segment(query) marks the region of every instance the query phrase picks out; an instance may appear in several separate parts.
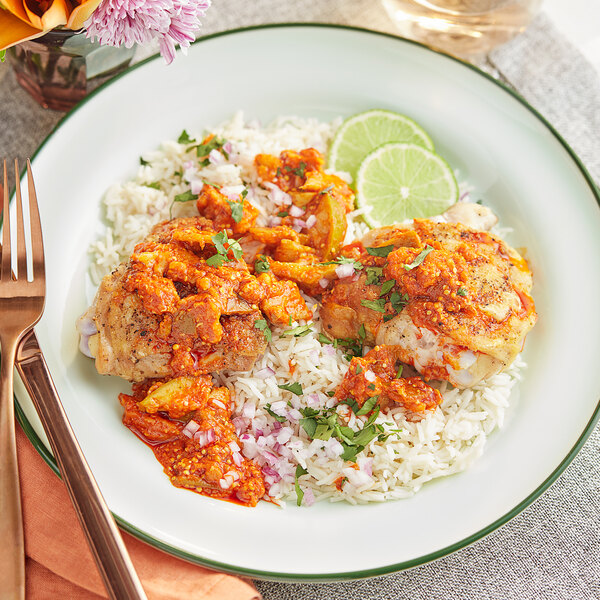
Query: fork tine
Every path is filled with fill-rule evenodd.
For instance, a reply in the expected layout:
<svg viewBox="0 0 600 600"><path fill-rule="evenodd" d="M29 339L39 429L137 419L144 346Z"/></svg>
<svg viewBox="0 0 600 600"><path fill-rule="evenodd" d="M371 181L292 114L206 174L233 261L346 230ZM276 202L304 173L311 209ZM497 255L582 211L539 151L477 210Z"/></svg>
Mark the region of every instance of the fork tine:
<svg viewBox="0 0 600 600"><path fill-rule="evenodd" d="M15 191L16 213L16 223L17 231L16 235L17 241L17 265L16 278L23 280L27 280L27 259L24 228L22 200L21 194L18 159L15 159Z"/></svg>
<svg viewBox="0 0 600 600"><path fill-rule="evenodd" d="M4 160L4 177L3 181L4 185L3 208L2 214L3 220L2 249L2 263L1 281L11 281L11 253L10 230L9 201L9 196L7 174L6 160Z"/></svg>
<svg viewBox="0 0 600 600"><path fill-rule="evenodd" d="M30 223L31 233L32 259L33 270L32 271L32 279L44 281L45 275L45 265L43 241L42 230L34 182L29 158L27 160L28 186Z"/></svg>

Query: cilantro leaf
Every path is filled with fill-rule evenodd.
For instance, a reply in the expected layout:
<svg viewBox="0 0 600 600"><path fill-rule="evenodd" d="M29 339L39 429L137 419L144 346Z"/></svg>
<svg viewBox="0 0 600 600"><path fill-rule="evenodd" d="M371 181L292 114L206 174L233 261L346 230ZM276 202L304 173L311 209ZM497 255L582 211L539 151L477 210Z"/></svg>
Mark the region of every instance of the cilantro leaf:
<svg viewBox="0 0 600 600"><path fill-rule="evenodd" d="M361 325L359 328L358 333L359 339L364 341L366 336L365 324L361 324Z"/></svg>
<svg viewBox="0 0 600 600"><path fill-rule="evenodd" d="M294 168L293 173L299 177L304 177L305 171L307 166L305 162L300 162L299 167L295 169Z"/></svg>
<svg viewBox="0 0 600 600"><path fill-rule="evenodd" d="M175 202L186 202L198 199L198 195L191 192L191 190L176 195L173 200Z"/></svg>
<svg viewBox="0 0 600 600"><path fill-rule="evenodd" d="M243 217L244 208L243 201L234 201L227 199L227 202L231 210L231 214L233 219L236 223L240 223Z"/></svg>
<svg viewBox="0 0 600 600"><path fill-rule="evenodd" d="M283 218L288 216L288 211L281 211L277 213L277 217Z"/></svg>
<svg viewBox="0 0 600 600"><path fill-rule="evenodd" d="M321 333L319 333L318 336L318 341L322 344L333 344L333 341L328 338L328 337Z"/></svg>
<svg viewBox="0 0 600 600"><path fill-rule="evenodd" d="M397 292L393 292L390 297L390 302L395 312L401 312L408 303L409 299L408 295L406 294L401 295Z"/></svg>
<svg viewBox="0 0 600 600"><path fill-rule="evenodd" d="M408 271L413 269L417 267L422 263L425 258L433 249L430 245L426 245L424 249L420 252L410 264L404 265L404 269Z"/></svg>
<svg viewBox="0 0 600 600"><path fill-rule="evenodd" d="M190 144L195 142L196 141L194 138L190 138L190 137L186 130L184 129L180 135L178 139L178 143L183 144Z"/></svg>
<svg viewBox="0 0 600 600"><path fill-rule="evenodd" d="M213 267L220 267L227 261L226 257L221 254L216 254L206 259L206 264Z"/></svg>
<svg viewBox="0 0 600 600"><path fill-rule="evenodd" d="M467 295L467 291L466 288L462 287L461 287L456 291L457 295L462 296L464 296L463 297Z"/></svg>
<svg viewBox="0 0 600 600"><path fill-rule="evenodd" d="M255 271L255 272L259 273L263 273L268 271L270 270L270 266L268 261L264 255L260 255L256 260L254 265Z"/></svg>
<svg viewBox="0 0 600 600"><path fill-rule="evenodd" d="M360 409L356 414L358 416L366 415L371 411L378 402L379 396L372 396L366 400Z"/></svg>
<svg viewBox="0 0 600 600"><path fill-rule="evenodd" d="M154 182L150 183L142 184L146 187L153 188L151 189L161 190L161 186L159 182Z"/></svg>
<svg viewBox="0 0 600 600"><path fill-rule="evenodd" d="M366 285L375 285L379 284L383 269L382 267L368 267L364 270L367 275Z"/></svg>
<svg viewBox="0 0 600 600"><path fill-rule="evenodd" d="M380 296L384 296L393 288L395 284L395 280L389 280L387 281L386 281L382 284L380 292Z"/></svg>
<svg viewBox="0 0 600 600"><path fill-rule="evenodd" d="M394 249L394 244L380 247L366 247L367 253L373 256L383 257L387 257L390 252Z"/></svg>
<svg viewBox="0 0 600 600"><path fill-rule="evenodd" d="M297 497L297 506L301 506L304 495L304 491L300 488L299 481L298 482L299 477L308 473L308 471L300 465L297 465L295 473L295 489Z"/></svg>
<svg viewBox="0 0 600 600"><path fill-rule="evenodd" d="M151 164L151 163L147 161L142 157L140 155L139 159L140 165L143 166L147 166Z"/></svg>
<svg viewBox="0 0 600 600"><path fill-rule="evenodd" d="M372 310L383 313L385 312L385 301L384 297L376 300L361 300L361 305L371 309Z"/></svg>
<svg viewBox="0 0 600 600"><path fill-rule="evenodd" d="M334 184L330 184L325 188L320 191L319 194L325 194L332 190L334 188Z"/></svg>
<svg viewBox="0 0 600 600"><path fill-rule="evenodd" d="M295 337L302 337L312 332L312 328L308 325L301 325L292 329L286 330L282 332L281 336L293 335Z"/></svg>
<svg viewBox="0 0 600 600"><path fill-rule="evenodd" d="M402 376L402 374L404 366L402 365L400 365L396 374L395 378L398 379Z"/></svg>
<svg viewBox="0 0 600 600"><path fill-rule="evenodd" d="M346 264L352 264L355 270L362 270L364 267L361 262L351 258L341 256L332 261L321 263L323 265L330 265L337 264L341 265Z"/></svg>
<svg viewBox="0 0 600 600"><path fill-rule="evenodd" d="M303 394L303 390L302 386L299 382L295 382L291 384L286 384L278 385L278 388L288 391L294 394L299 396Z"/></svg>
<svg viewBox="0 0 600 600"><path fill-rule="evenodd" d="M255 320L254 327L262 331L266 341L269 342L272 340L272 333L267 323L266 319Z"/></svg>
<svg viewBox="0 0 600 600"><path fill-rule="evenodd" d="M4 49L5 50L0 50L0 62L5 62L6 50Z"/></svg>

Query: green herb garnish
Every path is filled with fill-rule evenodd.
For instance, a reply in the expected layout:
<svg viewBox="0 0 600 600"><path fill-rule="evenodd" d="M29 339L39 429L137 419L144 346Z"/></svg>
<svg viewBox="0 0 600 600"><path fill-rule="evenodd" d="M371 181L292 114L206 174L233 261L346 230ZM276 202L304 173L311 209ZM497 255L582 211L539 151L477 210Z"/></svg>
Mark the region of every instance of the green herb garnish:
<svg viewBox="0 0 600 600"><path fill-rule="evenodd" d="M304 491L300 488L299 481L298 482L299 477L303 475L308 474L308 471L300 465L297 465L295 473L295 489L297 496L297 506L301 506L304 495Z"/></svg>
<svg viewBox="0 0 600 600"><path fill-rule="evenodd" d="M293 335L295 337L302 337L309 334L312 330L310 325L301 325L292 329L286 330L282 332L281 336Z"/></svg>
<svg viewBox="0 0 600 600"><path fill-rule="evenodd" d="M462 296L464 296L463 297L467 295L467 291L466 288L462 287L461 287L456 291L457 295Z"/></svg>
<svg viewBox="0 0 600 600"><path fill-rule="evenodd" d="M334 188L334 184L331 184L319 192L319 194L325 194L332 190Z"/></svg>
<svg viewBox="0 0 600 600"><path fill-rule="evenodd" d="M154 182L150 183L142 184L146 187L153 188L151 189L161 190L161 186L159 182Z"/></svg>
<svg viewBox="0 0 600 600"><path fill-rule="evenodd" d="M190 138L190 137L186 130L184 129L180 135L178 139L178 143L187 145L188 144L194 143L196 141L195 138Z"/></svg>
<svg viewBox="0 0 600 600"><path fill-rule="evenodd" d="M377 403L379 396L372 396L366 400L360 409L356 414L360 416L368 414L374 407Z"/></svg>
<svg viewBox="0 0 600 600"><path fill-rule="evenodd" d="M286 384L278 385L278 388L288 391L294 394L299 396L303 394L303 390L302 386L299 382L295 382L291 384Z"/></svg>
<svg viewBox="0 0 600 600"><path fill-rule="evenodd" d="M319 333L318 336L318 341L322 344L333 344L333 341L328 338L328 337L321 333Z"/></svg>
<svg viewBox="0 0 600 600"><path fill-rule="evenodd" d="M412 263L408 265L404 265L404 269L408 271L413 269L417 267L422 263L425 258L433 249L433 247L426 245L424 249L416 256Z"/></svg>
<svg viewBox="0 0 600 600"><path fill-rule="evenodd" d="M254 327L262 331L266 341L269 342L272 340L272 333L267 323L266 319L255 320Z"/></svg>
<svg viewBox="0 0 600 600"><path fill-rule="evenodd" d="M397 313L402 311L407 304L409 300L409 298L407 294L400 295L399 293L393 292L390 297L390 302L394 311Z"/></svg>
<svg viewBox="0 0 600 600"><path fill-rule="evenodd" d="M173 200L175 202L186 202L198 199L198 195L191 192L191 190L176 195Z"/></svg>
<svg viewBox="0 0 600 600"><path fill-rule="evenodd" d="M395 378L398 379L402 376L403 368L404 368L403 365L400 365L396 374Z"/></svg>
<svg viewBox="0 0 600 600"><path fill-rule="evenodd" d="M375 300L361 300L361 305L366 307L372 310L383 313L385 312L385 304L386 302L384 298L382 298Z"/></svg>
<svg viewBox="0 0 600 600"><path fill-rule="evenodd" d="M380 247L367 247L366 249L369 254L373 256L382 257L387 257L390 252L394 249L394 244Z"/></svg>
<svg viewBox="0 0 600 600"><path fill-rule="evenodd" d="M277 213L277 216L283 218L288 216L288 211L281 211Z"/></svg>
<svg viewBox="0 0 600 600"><path fill-rule="evenodd" d="M147 166L151 164L151 163L147 161L142 157L140 155L139 159L140 165L143 166Z"/></svg>
<svg viewBox="0 0 600 600"><path fill-rule="evenodd" d="M243 205L243 201L234 201L227 199L227 202L231 210L231 214L233 219L236 223L240 223L243 217L244 206Z"/></svg>
<svg viewBox="0 0 600 600"><path fill-rule="evenodd" d="M264 255L260 255L256 260L254 265L255 271L255 272L260 273L264 273L270 270L270 266L268 261L266 257Z"/></svg>
<svg viewBox="0 0 600 600"><path fill-rule="evenodd" d="M378 285L380 282L380 278L382 275L383 267L368 267L364 270L367 275L366 284L369 285Z"/></svg>
<svg viewBox="0 0 600 600"><path fill-rule="evenodd" d="M382 284L380 292L380 296L384 296L385 295L393 288L395 284L395 280L390 280L386 281Z"/></svg>

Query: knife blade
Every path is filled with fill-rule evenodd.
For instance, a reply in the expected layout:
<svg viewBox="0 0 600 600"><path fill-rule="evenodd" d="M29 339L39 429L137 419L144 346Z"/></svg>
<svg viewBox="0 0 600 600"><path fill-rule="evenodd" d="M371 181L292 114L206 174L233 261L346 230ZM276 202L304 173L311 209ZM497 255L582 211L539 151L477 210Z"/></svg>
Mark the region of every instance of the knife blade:
<svg viewBox="0 0 600 600"><path fill-rule="evenodd" d="M92 553L110 598L116 600L146 600L146 596L114 519L109 510L78 443L63 407L35 333L33 330L23 338L18 348L15 363L18 372L32 400L43 426Z"/></svg>

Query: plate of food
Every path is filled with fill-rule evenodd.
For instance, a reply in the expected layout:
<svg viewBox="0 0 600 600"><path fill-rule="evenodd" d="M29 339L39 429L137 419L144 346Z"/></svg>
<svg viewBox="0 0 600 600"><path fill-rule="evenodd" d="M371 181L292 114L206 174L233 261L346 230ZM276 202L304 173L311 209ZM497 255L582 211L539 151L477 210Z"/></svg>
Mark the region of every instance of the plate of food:
<svg viewBox="0 0 600 600"><path fill-rule="evenodd" d="M406 40L359 29L316 25L280 25L234 31L202 39L169 68L154 57L100 89L63 120L33 157L46 245L48 292L45 314L36 330L71 424L111 510L125 530L174 555L218 569L249 576L287 580L338 580L383 574L422 564L468 545L508 521L548 487L576 454L597 420L600 388L585 338L600 335L595 299L600 296L600 215L597 191L581 163L552 127L520 98L471 66ZM53 465L41 425L24 391L17 392L19 418L39 451Z"/></svg>

